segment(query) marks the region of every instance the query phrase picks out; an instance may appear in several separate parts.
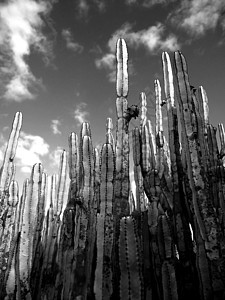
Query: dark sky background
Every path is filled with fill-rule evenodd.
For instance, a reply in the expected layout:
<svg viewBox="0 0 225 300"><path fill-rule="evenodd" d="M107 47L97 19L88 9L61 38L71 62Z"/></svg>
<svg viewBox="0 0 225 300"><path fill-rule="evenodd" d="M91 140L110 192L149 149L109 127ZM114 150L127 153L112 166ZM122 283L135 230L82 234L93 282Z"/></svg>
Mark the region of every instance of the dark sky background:
<svg viewBox="0 0 225 300"><path fill-rule="evenodd" d="M203 85L209 98L210 122L216 126L220 122L225 122L225 16L225 0L141 0L108 1L98 0L66 0L52 1L13 0L0 2L0 123L0 161L2 159L14 115L18 111L23 112L23 127L16 158L17 172L16 179L21 183L30 173L33 163L41 162L49 175L57 171L59 153L63 148L68 149L68 137L71 131L79 132L81 123L88 120L91 124L94 146L104 143L106 118L111 117L115 123L115 74L116 69L115 58L116 41L120 36L126 40L129 54L129 104L139 104L139 92L146 92L148 101L148 118L154 118L154 104L153 91L155 78L160 80L163 94L162 66L161 55L163 51L168 51L172 60L174 51L179 50L185 55L189 70L189 78L192 85L196 86ZM132 126L138 123L133 122Z"/></svg>

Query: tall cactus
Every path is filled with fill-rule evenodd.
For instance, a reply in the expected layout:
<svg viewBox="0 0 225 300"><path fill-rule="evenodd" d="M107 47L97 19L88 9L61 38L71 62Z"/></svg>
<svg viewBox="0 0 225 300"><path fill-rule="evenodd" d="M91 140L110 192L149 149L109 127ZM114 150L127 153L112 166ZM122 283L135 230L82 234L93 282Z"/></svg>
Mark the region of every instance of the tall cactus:
<svg viewBox="0 0 225 300"><path fill-rule="evenodd" d="M126 117L127 115L127 107L128 85L128 65L127 67L128 56L126 44L123 39L119 39L117 43L117 50L116 54L117 60L117 81L116 85L117 97L116 101L117 119L116 144L116 173L115 192L114 213L116 216L120 216L129 214L129 204L128 200L129 196L129 134L128 129L129 123Z"/></svg>
<svg viewBox="0 0 225 300"><path fill-rule="evenodd" d="M1 171L0 182L0 190L1 194L9 188L10 180L12 176L12 169L13 171L12 165L16 152L17 145L20 132L22 125L22 113L18 111L15 115L9 139L5 153L2 167ZM3 209L3 205L1 205L1 209Z"/></svg>
<svg viewBox="0 0 225 300"><path fill-rule="evenodd" d="M128 55L125 41L120 38L117 43L117 74L116 91L117 129L115 143L112 133L112 119L108 117L106 125L106 139L100 154L97 148L93 148L90 124L86 122L82 124L79 136L73 131L69 136L69 151L63 150L60 157L58 175L45 175L41 163L34 164L30 178L25 180L21 197L15 177L15 167L14 158L22 122L22 113L16 113L4 158L0 179L0 296L2 300L18 299L37 300L48 299L85 300L116 299L187 300L193 295L202 300L219 300L225 297L225 168L224 164L225 144L225 137L223 125L219 124L220 145L218 145L215 127L209 121L209 112L207 95L202 86L196 89L190 86L185 58L179 51L175 52L173 71L168 53L163 52L162 57L164 81L165 101L161 101L161 89L159 81L155 79L156 122L147 119L147 101L145 93L141 93L140 124L132 132L133 161L130 162L129 135L130 109L127 102L128 92ZM134 196L130 189L130 172L134 171L136 190ZM162 126L164 105L166 104L168 128Z"/></svg>
<svg viewBox="0 0 225 300"><path fill-rule="evenodd" d="M94 290L96 299L110 299L112 292L112 260L113 238L113 206L114 188L113 183L115 175L115 159L114 157L113 146L107 143L103 145L101 153L101 163L100 167L101 171L100 184L100 211L97 216L97 263L95 273L95 277Z"/></svg>

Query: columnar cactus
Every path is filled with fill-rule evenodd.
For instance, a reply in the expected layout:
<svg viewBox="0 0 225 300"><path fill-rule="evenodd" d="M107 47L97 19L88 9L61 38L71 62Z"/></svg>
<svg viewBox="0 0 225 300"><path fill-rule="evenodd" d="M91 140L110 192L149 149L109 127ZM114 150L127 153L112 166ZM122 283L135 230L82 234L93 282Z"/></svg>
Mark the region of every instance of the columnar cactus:
<svg viewBox="0 0 225 300"><path fill-rule="evenodd" d="M19 195L18 184L14 179L10 184L9 189L9 193L7 197L7 203L8 207L5 213L5 220L1 237L0 252L0 296L3 300L6 293L12 296L14 293L16 281L15 270L15 253L17 242L17 230L16 223L18 216L19 212L17 207L19 200Z"/></svg>
<svg viewBox="0 0 225 300"><path fill-rule="evenodd" d="M121 274L120 277L120 283L119 287L120 293L120 299L129 299L134 300L143 299L143 277L141 272L142 268L140 254L141 254L140 247L140 242L139 237L137 233L137 226L134 219L128 215L127 217L123 217L120 221L120 226L119 249L119 262Z"/></svg>
<svg viewBox="0 0 225 300"><path fill-rule="evenodd" d="M12 178L14 167L13 166L13 162L16 152L17 145L20 132L22 125L22 113L18 111L15 115L12 127L12 131L11 131L9 139L5 153L3 163L1 170L0 182L0 186L1 198L2 196L3 191L7 191L9 187L10 182L10 178ZM3 203L1 205L1 210L4 208Z"/></svg>
<svg viewBox="0 0 225 300"><path fill-rule="evenodd" d="M111 144L107 143L103 145L101 153L101 163L100 168L101 172L100 183L100 211L97 215L97 224L96 228L97 232L97 262L96 266L95 275L94 290L96 299L110 299L112 292L112 260L113 238L113 208L114 186L113 184L115 175L115 160L113 148Z"/></svg>
<svg viewBox="0 0 225 300"><path fill-rule="evenodd" d="M130 189L129 180L129 134L128 129L129 125L129 121L127 118L127 107L128 85L128 68L127 64L128 58L127 48L124 39L119 39L117 43L117 50L116 54L117 60L117 78L116 85L117 97L116 101L117 119L116 144L116 173L115 192L114 213L116 217L129 214L129 187Z"/></svg>
<svg viewBox="0 0 225 300"><path fill-rule="evenodd" d="M153 127L151 120L147 120L147 101L145 93L141 93L140 124L132 131L133 163L129 161L129 122L133 116L127 102L128 90L128 55L124 39L119 39L117 43L117 76L116 89L117 129L115 143L112 133L112 118L107 118L105 142L100 153L97 148L93 148L90 125L86 122L82 124L78 142L78 135L73 131L69 136L69 151L63 150L60 157L58 175L45 175L41 163L34 164L30 178L25 180L21 197L15 177L15 167L14 158L22 122L22 113L16 113L4 158L0 179L0 299L5 300L15 299L44 300L64 299L71 300L124 299L122 300L140 299L189 300L193 295L202 300L219 300L224 298L225 284L225 137L223 125L219 124L220 147L218 146L215 127L210 124L207 94L203 87L195 88L190 86L185 58L178 50L174 55L175 62L173 73L168 53L163 52L162 57L164 81L165 100L161 101L161 89L159 81L155 80L156 119ZM130 170L134 172L136 191L134 196L130 189ZM163 112L166 108L168 123L168 133L163 125Z"/></svg>

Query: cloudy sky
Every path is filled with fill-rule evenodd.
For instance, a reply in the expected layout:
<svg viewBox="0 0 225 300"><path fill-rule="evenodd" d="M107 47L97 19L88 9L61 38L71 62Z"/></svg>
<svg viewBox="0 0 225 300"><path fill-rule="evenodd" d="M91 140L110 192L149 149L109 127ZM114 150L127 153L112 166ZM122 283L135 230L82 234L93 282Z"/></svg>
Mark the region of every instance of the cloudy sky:
<svg viewBox="0 0 225 300"><path fill-rule="evenodd" d="M42 0L1 0L0 5L0 125L0 161L9 135L13 118L17 111L23 112L23 126L16 159L17 169L16 178L19 182L30 175L31 165L41 161L49 174L56 172L58 164L58 156L61 149L68 149L68 137L71 131L79 132L81 123L88 120L91 124L94 146L104 142L106 117L112 117L115 124L115 46L118 38L123 37L127 43L129 54L129 104L139 104L139 92L146 92L148 101L148 118L153 115L153 95L154 79L159 79L162 85L162 70L161 55L162 51L168 51L172 58L173 52L180 49L187 59L191 84L195 86L202 85L206 90L209 100L211 123L215 125L225 120L225 0L104 0Z"/></svg>

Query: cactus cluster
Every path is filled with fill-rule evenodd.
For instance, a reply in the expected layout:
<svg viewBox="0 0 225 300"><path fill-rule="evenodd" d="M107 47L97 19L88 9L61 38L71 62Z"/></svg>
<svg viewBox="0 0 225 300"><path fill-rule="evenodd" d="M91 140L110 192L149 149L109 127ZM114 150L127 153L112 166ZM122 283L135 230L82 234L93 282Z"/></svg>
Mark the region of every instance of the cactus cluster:
<svg viewBox="0 0 225 300"><path fill-rule="evenodd" d="M100 151L93 147L90 124L83 122L79 136L73 131L69 137L69 150L61 153L58 175L47 175L40 163L34 165L30 178L25 180L21 197L15 177L15 169L14 158L22 124L22 113L16 113L0 173L0 299L37 300L69 299L84 300L88 299L103 300L117 299L130 300L185 300L194 297L203 300L225 300L225 136L223 124L219 124L219 138L217 143L216 130L209 122L209 113L207 95L202 86L197 89L190 88L186 60L180 51L174 53L173 69L167 52L162 53L165 99L162 104L160 81L155 79L155 125L147 117L147 99L144 93L140 94L140 125L131 131L127 117L128 99L128 56L126 44L123 39L118 39L116 52L117 64L116 103L117 117L115 142L112 132L112 120L107 118L105 142ZM136 194L131 193L130 174L133 168ZM167 112L168 127L163 129L163 109ZM129 156L132 148L133 157Z"/></svg>

